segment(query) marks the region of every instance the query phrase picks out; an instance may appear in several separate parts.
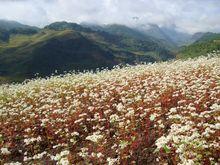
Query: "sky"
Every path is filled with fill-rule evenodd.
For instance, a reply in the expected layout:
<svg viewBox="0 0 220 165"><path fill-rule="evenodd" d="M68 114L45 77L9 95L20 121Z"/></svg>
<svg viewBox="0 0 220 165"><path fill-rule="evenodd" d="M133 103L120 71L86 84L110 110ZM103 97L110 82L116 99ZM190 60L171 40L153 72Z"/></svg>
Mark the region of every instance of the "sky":
<svg viewBox="0 0 220 165"><path fill-rule="evenodd" d="M220 0L0 0L0 19L14 20L26 24L42 27L50 23L58 21L64 21L80 23L85 22L95 24L110 24L114 23L127 25L130 26L135 26L151 24L156 24L160 26L175 27L176 30L190 33L210 31L213 32L220 32Z"/></svg>

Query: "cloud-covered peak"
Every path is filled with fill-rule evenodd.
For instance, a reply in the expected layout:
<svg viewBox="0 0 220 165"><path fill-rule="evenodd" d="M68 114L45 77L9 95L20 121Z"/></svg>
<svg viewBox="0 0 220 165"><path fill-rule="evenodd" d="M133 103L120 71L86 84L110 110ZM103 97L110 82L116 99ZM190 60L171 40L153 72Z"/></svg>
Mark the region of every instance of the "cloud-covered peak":
<svg viewBox="0 0 220 165"><path fill-rule="evenodd" d="M148 24L156 24L160 26L175 26L176 29L180 31L185 31L192 33L202 31L207 31L220 32L220 24L219 20L220 16L220 1L218 0L178 0L174 1L170 0L100 0L26 0L4 0L0 2L0 18L5 19L20 21L20 22L37 26L43 26L49 23L57 21L63 21L63 20L77 23L86 22L102 24L110 24L115 23L133 26Z"/></svg>

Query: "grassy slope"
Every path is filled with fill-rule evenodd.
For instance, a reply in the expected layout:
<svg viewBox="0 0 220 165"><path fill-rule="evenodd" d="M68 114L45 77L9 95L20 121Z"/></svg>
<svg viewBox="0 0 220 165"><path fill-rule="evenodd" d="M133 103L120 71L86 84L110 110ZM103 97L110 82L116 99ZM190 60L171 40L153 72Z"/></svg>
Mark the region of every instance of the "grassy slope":
<svg viewBox="0 0 220 165"><path fill-rule="evenodd" d="M77 50L81 47L89 51L90 49L91 54L97 52L97 58L101 58L100 53L104 55L105 53L101 53L102 50L94 45L88 40L86 39L80 34L71 30L59 31L45 30L37 34L32 36L18 35L13 35L8 43L1 44L0 48L1 54L0 58L2 63L1 68L2 70L5 69L7 65L12 67L11 70L9 68L9 72L13 72L16 69L21 72L27 71L27 67L23 66L24 63L31 64L27 62L32 62L35 64L37 62L33 60L39 60L39 58L42 58L42 63L44 59L48 62L46 58L52 58L48 56L57 55L53 57L56 58L59 53L54 51L55 49L59 51L61 57L66 54L73 55L74 51L79 54L85 53L82 51ZM82 45L78 45L79 48L73 45L71 47L71 43L77 45L78 43L82 43ZM47 53L52 55L46 56ZM63 61L55 61L61 63ZM105 62L103 58L103 65ZM87 56L89 53L87 51ZM98 67L98 65L96 66L93 67ZM91 61L91 63L93 62L95 61ZM33 68L37 70L37 68Z"/></svg>
<svg viewBox="0 0 220 165"><path fill-rule="evenodd" d="M93 69L104 66L105 67L120 63L132 63L140 61L144 61L149 62L165 60L170 58L174 58L174 55L169 51L162 47L152 40L147 40L143 41L127 36L119 36L99 31L93 31L75 24L71 25L77 30L68 29L60 29L46 28L33 35L12 34L8 42L0 42L0 75L5 77L6 76L16 80L22 77L33 77L34 73L39 72L43 75L48 75L58 68L61 72L65 70L74 70ZM81 58L80 62L79 57L73 57L71 62L70 56L74 56L74 54L85 54ZM53 67L49 59L56 63ZM73 62L74 59L78 58L78 62ZM64 23L64 27L69 25ZM49 64L49 69L45 66ZM62 58L66 59L62 62ZM57 64L61 61L61 65ZM67 66L63 66L65 62ZM36 63L43 63L41 65ZM53 55L56 58L52 58Z"/></svg>
<svg viewBox="0 0 220 165"><path fill-rule="evenodd" d="M215 50L220 50L220 34L210 33L206 33L204 36L194 43L188 46L184 47L183 47L178 56L178 57L182 58L197 57L203 55L207 55L205 54L210 53Z"/></svg>

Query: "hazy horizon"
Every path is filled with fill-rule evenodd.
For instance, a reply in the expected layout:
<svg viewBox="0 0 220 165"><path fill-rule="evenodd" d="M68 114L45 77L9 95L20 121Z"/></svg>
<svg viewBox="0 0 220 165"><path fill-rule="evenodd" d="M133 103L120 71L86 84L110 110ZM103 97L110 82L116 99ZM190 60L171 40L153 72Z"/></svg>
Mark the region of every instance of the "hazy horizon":
<svg viewBox="0 0 220 165"><path fill-rule="evenodd" d="M195 0L184 0L186 1L179 0L175 1L169 0L139 0L135 1L129 0L104 0L96 1L82 0L79 2L75 0L38 0L4 0L0 2L0 19L11 20L34 26L42 27L53 22L62 21L81 23L85 22L95 24L121 24L129 26L135 26L151 24L156 24L159 26L171 27L179 31L191 33L202 32L220 32L220 22L218 21L220 17L220 0L212 0L208 1L204 0L199 1Z"/></svg>

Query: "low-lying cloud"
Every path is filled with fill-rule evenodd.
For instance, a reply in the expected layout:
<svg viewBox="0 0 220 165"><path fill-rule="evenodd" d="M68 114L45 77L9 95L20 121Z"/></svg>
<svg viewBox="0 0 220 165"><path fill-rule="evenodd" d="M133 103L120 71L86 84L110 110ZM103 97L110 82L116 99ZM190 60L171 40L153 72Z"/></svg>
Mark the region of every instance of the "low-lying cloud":
<svg viewBox="0 0 220 165"><path fill-rule="evenodd" d="M41 27L47 24L57 21L67 21L79 23L84 22L103 24L118 23L132 26L136 25L152 23L161 26L171 26L175 25L176 28L181 31L186 31L190 33L205 31L220 32L220 0L145 0L74 0L0 0L0 18L2 19L15 20L24 23Z"/></svg>

